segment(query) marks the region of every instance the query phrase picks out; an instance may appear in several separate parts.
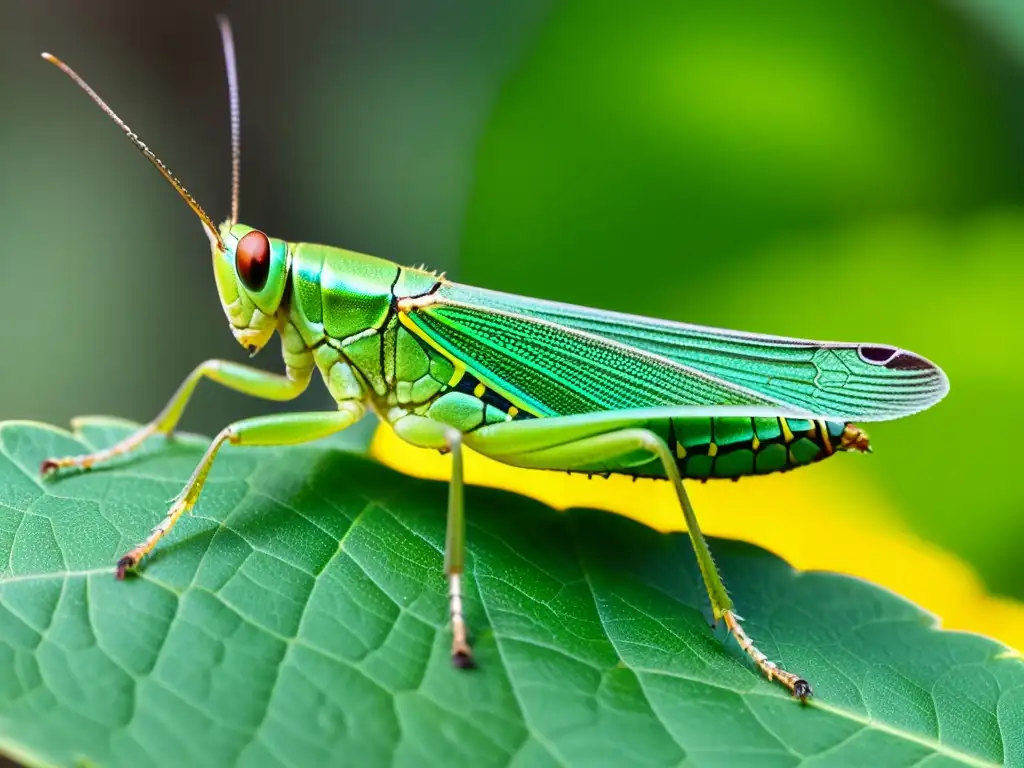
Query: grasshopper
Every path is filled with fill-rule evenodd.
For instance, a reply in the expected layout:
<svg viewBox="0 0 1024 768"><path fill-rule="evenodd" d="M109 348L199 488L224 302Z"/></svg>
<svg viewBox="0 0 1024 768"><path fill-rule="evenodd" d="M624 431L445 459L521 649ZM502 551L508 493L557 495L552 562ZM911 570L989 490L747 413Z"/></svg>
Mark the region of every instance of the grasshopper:
<svg viewBox="0 0 1024 768"><path fill-rule="evenodd" d="M219 359L198 364L155 419L113 447L87 455L45 460L43 475L67 468L86 469L137 449L151 436L172 434L198 383L205 378L251 396L285 402L302 394L318 371L338 406L335 411L282 414L246 419L227 426L215 438L161 523L116 564L118 580L135 567L195 504L222 445L269 446L310 442L348 428L372 410L409 444L452 454L444 569L448 585L453 664L462 668L474 666L461 597L465 542L462 458L465 447L510 466L667 479L674 487L717 622L721 620L756 666L802 700L813 693L808 681L770 661L745 633L716 567L683 484L683 479L737 478L801 468L843 451L869 451L867 434L851 422L896 419L935 405L949 390L945 374L919 355L890 345L823 342L739 332L636 316L514 295L459 284L433 272L335 247L277 239L238 221L240 122L234 46L228 21L219 21L226 62L231 107L232 197L230 217L218 227L172 173L81 78L57 57L42 55L71 78L114 121L199 217L208 238L218 293L234 337L252 356L279 334L285 371L282 375Z"/></svg>

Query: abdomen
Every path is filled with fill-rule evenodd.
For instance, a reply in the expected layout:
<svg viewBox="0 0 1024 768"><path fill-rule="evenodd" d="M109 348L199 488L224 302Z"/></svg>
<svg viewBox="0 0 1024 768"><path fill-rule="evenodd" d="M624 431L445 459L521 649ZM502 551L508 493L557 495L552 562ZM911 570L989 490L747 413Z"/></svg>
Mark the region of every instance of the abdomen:
<svg viewBox="0 0 1024 768"><path fill-rule="evenodd" d="M868 451L867 435L856 426L839 421L811 420L776 417L730 417L712 418L676 418L648 424L647 428L663 437L675 458L682 477L697 479L732 478L766 474L798 468L825 459L839 451L853 450ZM660 462L653 461L640 466L615 471L624 474L648 477L665 477Z"/></svg>
<svg viewBox="0 0 1024 768"><path fill-rule="evenodd" d="M617 443L612 436L623 431L647 430L663 440L684 479L732 478L781 472L814 463L843 450L869 451L867 435L855 425L835 420L788 418L771 415L682 416L639 410L556 418L544 418L483 425L465 432L467 447L514 466L601 475L622 474L640 477L666 478L663 460L633 438Z"/></svg>
<svg viewBox="0 0 1024 768"><path fill-rule="evenodd" d="M671 419L666 439L677 460L681 475L691 478L731 478L772 473L807 465L828 457L838 450L846 450L854 446L858 436L863 436L863 450L867 447L866 438L858 428L844 422L763 417L751 418L725 417L693 419Z"/></svg>

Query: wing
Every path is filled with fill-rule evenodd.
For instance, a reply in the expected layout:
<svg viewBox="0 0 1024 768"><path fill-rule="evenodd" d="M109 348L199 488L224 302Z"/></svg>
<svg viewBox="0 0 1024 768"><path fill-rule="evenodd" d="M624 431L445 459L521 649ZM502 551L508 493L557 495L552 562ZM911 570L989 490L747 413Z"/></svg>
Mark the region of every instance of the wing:
<svg viewBox="0 0 1024 768"><path fill-rule="evenodd" d="M422 338L520 406L542 416L662 406L773 406L846 421L878 421L897 418L925 409L942 399L949 387L942 369L913 353L887 345L822 342L735 332L516 296L447 282L404 314L402 321Z"/></svg>

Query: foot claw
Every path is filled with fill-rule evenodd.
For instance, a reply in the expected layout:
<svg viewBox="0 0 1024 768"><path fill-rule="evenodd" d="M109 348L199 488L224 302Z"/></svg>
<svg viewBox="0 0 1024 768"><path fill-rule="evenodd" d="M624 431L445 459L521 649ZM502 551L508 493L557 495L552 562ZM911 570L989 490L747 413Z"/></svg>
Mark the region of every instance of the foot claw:
<svg viewBox="0 0 1024 768"><path fill-rule="evenodd" d="M798 697L801 701L805 701L809 698L813 697L813 692L809 683L803 679L799 679L794 682L793 690L794 696Z"/></svg>
<svg viewBox="0 0 1024 768"><path fill-rule="evenodd" d="M123 557L118 561L115 574L117 580L123 580L128 570L134 567L138 563L133 555L128 555Z"/></svg>
<svg viewBox="0 0 1024 768"><path fill-rule="evenodd" d="M452 663L455 668L462 669L473 669L477 667L471 652L460 650L452 653Z"/></svg>
<svg viewBox="0 0 1024 768"><path fill-rule="evenodd" d="M88 471L93 466L93 461L88 458L71 457L58 459L50 458L43 461L40 466L40 473L43 478L50 476L62 469L73 467L80 471Z"/></svg>

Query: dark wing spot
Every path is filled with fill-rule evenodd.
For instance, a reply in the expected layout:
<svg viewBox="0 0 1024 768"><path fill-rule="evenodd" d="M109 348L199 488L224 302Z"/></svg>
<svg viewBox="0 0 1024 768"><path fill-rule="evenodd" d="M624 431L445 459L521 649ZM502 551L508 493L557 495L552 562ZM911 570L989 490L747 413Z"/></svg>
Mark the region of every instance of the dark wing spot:
<svg viewBox="0 0 1024 768"><path fill-rule="evenodd" d="M882 365L891 370L933 370L935 366L927 360L911 352L894 347L876 345L872 346L865 345L858 348L859 356L866 362L877 365Z"/></svg>
<svg viewBox="0 0 1024 768"><path fill-rule="evenodd" d="M899 352L898 348L886 346L859 346L858 351L861 359L868 363L877 364L886 364Z"/></svg>
<svg viewBox="0 0 1024 768"><path fill-rule="evenodd" d="M901 351L894 359L889 361L886 365L887 369L906 370L933 370L935 366L927 360L910 352L905 351Z"/></svg>

